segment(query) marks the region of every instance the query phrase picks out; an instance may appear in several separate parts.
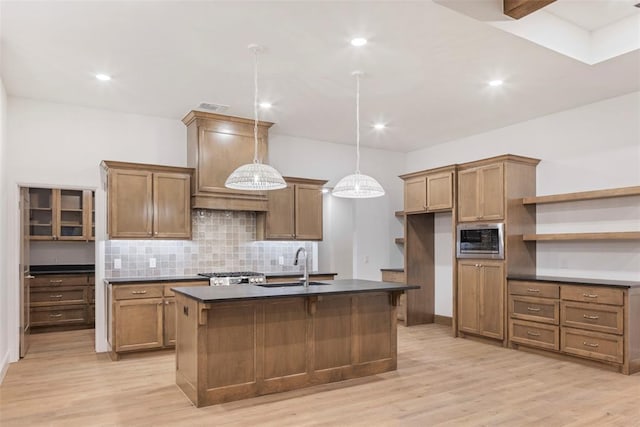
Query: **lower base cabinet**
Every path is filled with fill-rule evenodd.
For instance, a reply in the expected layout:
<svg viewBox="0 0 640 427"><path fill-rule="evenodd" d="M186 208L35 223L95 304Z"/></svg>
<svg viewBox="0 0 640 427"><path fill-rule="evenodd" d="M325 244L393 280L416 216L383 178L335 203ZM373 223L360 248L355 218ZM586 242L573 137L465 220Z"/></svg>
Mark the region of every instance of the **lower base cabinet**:
<svg viewBox="0 0 640 427"><path fill-rule="evenodd" d="M458 261L458 332L463 333L468 333L500 340L504 340L504 262L480 260Z"/></svg>
<svg viewBox="0 0 640 427"><path fill-rule="evenodd" d="M640 371L640 288L612 287L561 282L555 283L537 281L509 280L508 284L509 294L509 342L512 347L524 346L609 364L625 374L631 374Z"/></svg>
<svg viewBox="0 0 640 427"><path fill-rule="evenodd" d="M209 286L209 281L196 281L192 282L175 282L134 284L128 283L119 284L109 283L108 294L110 308L110 316L108 324L108 338L111 348L110 355L113 360L118 360L121 354L142 351L175 347L176 339L175 295L170 288L181 286Z"/></svg>

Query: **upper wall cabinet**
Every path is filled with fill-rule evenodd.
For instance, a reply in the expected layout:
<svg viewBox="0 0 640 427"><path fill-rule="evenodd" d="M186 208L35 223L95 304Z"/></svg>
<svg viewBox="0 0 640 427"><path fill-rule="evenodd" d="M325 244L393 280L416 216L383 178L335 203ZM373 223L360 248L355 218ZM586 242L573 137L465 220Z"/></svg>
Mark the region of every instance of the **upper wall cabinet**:
<svg viewBox="0 0 640 427"><path fill-rule="evenodd" d="M459 171L458 176L458 209L459 221L499 220L504 218L504 184L503 163L497 163L491 165L483 166Z"/></svg>
<svg viewBox="0 0 640 427"><path fill-rule="evenodd" d="M107 175L108 195L108 234L110 239L149 239L153 238L170 239L191 239L190 185L193 169L164 166L107 161L103 161L102 165Z"/></svg>
<svg viewBox="0 0 640 427"><path fill-rule="evenodd" d="M193 111L184 117L183 121L187 127L188 150L187 155L189 167L195 168L195 176L192 186L193 207L226 210L267 211L267 196L264 192L233 190L225 187L225 181L230 174L241 165L254 162L254 120L203 112ZM268 130L274 123L258 122L259 160L266 162L267 158Z"/></svg>
<svg viewBox="0 0 640 427"><path fill-rule="evenodd" d="M404 212L408 214L445 211L453 209L453 187L455 168L454 166L447 167L413 173L400 176L404 181Z"/></svg>
<svg viewBox="0 0 640 427"><path fill-rule="evenodd" d="M257 240L323 240L323 205L322 186L328 181L299 178L285 177L287 188L268 192L268 211L264 213L259 213L257 220Z"/></svg>
<svg viewBox="0 0 640 427"><path fill-rule="evenodd" d="M66 240L89 241L95 239L94 212L94 192L90 190L72 189L29 188L30 204L29 212L30 212L29 230L30 240Z"/></svg>

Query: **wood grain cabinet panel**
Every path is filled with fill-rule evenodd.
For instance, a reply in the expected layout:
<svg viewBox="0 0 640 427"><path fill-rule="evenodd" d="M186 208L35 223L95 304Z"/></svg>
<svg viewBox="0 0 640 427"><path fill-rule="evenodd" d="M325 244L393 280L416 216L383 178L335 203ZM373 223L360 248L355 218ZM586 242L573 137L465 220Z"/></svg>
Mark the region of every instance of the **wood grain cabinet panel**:
<svg viewBox="0 0 640 427"><path fill-rule="evenodd" d="M302 178L284 177L288 185L286 189L268 191L268 211L258 213L257 220L257 240L323 240L323 199L322 186L328 181Z"/></svg>
<svg viewBox="0 0 640 427"><path fill-rule="evenodd" d="M562 322L563 326L567 326L609 333L622 334L624 326L623 311L623 307L600 304L592 304L567 301L562 301Z"/></svg>
<svg viewBox="0 0 640 427"><path fill-rule="evenodd" d="M305 375L308 369L308 354L307 350L308 330L307 312L305 302L301 299L284 299L264 302L264 365L263 370L265 380L276 379L298 375Z"/></svg>
<svg viewBox="0 0 640 427"><path fill-rule="evenodd" d="M560 348L559 326L519 320L509 319L510 341L519 344L545 349L558 351Z"/></svg>
<svg viewBox="0 0 640 427"><path fill-rule="evenodd" d="M111 239L150 239L154 238L171 239L191 239L191 229L190 186L192 170L186 168L107 161L103 161L102 166L107 175L108 223L108 234Z"/></svg>
<svg viewBox="0 0 640 427"><path fill-rule="evenodd" d="M322 370L351 365L352 347L352 303L350 298L338 297L324 297L322 300L317 302L317 307L314 322L314 335L315 339L314 354L314 370Z"/></svg>
<svg viewBox="0 0 640 427"><path fill-rule="evenodd" d="M615 289L596 286L581 286L561 285L561 298L564 300L569 300L588 303L594 303L618 305L623 305L623 291L620 289Z"/></svg>
<svg viewBox="0 0 640 427"><path fill-rule="evenodd" d="M419 176L405 179L404 184L404 212L407 214L426 211L427 201L427 181L426 176Z"/></svg>
<svg viewBox="0 0 640 427"><path fill-rule="evenodd" d="M504 339L504 263L500 262L458 261L458 331L477 334L491 338Z"/></svg>
<svg viewBox="0 0 640 427"><path fill-rule="evenodd" d="M411 214L430 212L447 211L453 209L453 195L454 167L447 167L433 170L429 170L403 175L401 177L404 181L404 213Z"/></svg>
<svg viewBox="0 0 640 427"><path fill-rule="evenodd" d="M427 175L427 200L426 204L428 212L443 211L447 211L453 209L453 171Z"/></svg>
<svg viewBox="0 0 640 427"><path fill-rule="evenodd" d="M510 308L511 318L518 319L527 320L558 325L560 316L560 305L558 300L543 298L538 298L510 295Z"/></svg>
<svg viewBox="0 0 640 427"><path fill-rule="evenodd" d="M504 167L502 163L489 165L458 171L458 218L459 222L486 220L498 220L504 218L504 206L505 202L504 183Z"/></svg>
<svg viewBox="0 0 640 427"><path fill-rule="evenodd" d="M90 190L74 189L29 188L30 203L29 212L29 240L91 241L95 240L94 217L94 192Z"/></svg>
<svg viewBox="0 0 640 427"><path fill-rule="evenodd" d="M163 346L163 302L162 298L148 298L144 299L136 299L117 301L115 303L115 351L127 351L160 348Z"/></svg>
<svg viewBox="0 0 640 427"><path fill-rule="evenodd" d="M624 347L624 341L622 336L588 331L584 330L569 328L561 328L561 350L566 353L592 359L610 362L623 363Z"/></svg>

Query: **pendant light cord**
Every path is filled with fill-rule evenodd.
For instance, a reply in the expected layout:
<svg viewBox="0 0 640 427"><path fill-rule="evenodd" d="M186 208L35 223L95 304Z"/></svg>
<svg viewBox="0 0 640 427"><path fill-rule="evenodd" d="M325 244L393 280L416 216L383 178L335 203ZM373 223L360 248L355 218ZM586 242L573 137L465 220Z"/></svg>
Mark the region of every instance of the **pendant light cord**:
<svg viewBox="0 0 640 427"><path fill-rule="evenodd" d="M356 134L356 174L360 174L360 168L359 170L360 160L360 146L359 148L360 140L360 75L356 73Z"/></svg>
<svg viewBox="0 0 640 427"><path fill-rule="evenodd" d="M254 163L259 163L258 158L258 49L257 46L254 50L254 107Z"/></svg>

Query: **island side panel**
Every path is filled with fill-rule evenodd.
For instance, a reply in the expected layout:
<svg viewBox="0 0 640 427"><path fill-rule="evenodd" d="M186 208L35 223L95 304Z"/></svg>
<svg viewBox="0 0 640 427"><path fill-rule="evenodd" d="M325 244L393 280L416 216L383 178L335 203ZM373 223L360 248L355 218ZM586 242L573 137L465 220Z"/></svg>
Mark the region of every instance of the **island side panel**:
<svg viewBox="0 0 640 427"><path fill-rule="evenodd" d="M369 293L358 295L355 299L357 306L355 313L355 329L354 338L357 358L354 362L359 375L366 375L370 372L377 373L395 369L396 365L395 343L396 335L396 323L392 315L395 312L392 299L388 293Z"/></svg>
<svg viewBox="0 0 640 427"><path fill-rule="evenodd" d="M198 334L199 330L198 319L198 302L180 294L175 295L176 311L176 384L195 405L198 406Z"/></svg>
<svg viewBox="0 0 640 427"><path fill-rule="evenodd" d="M313 316L313 377L312 382L318 384L342 380L351 377L349 373L352 369L353 333L352 321L353 317L353 293L348 295L326 296L318 297Z"/></svg>

